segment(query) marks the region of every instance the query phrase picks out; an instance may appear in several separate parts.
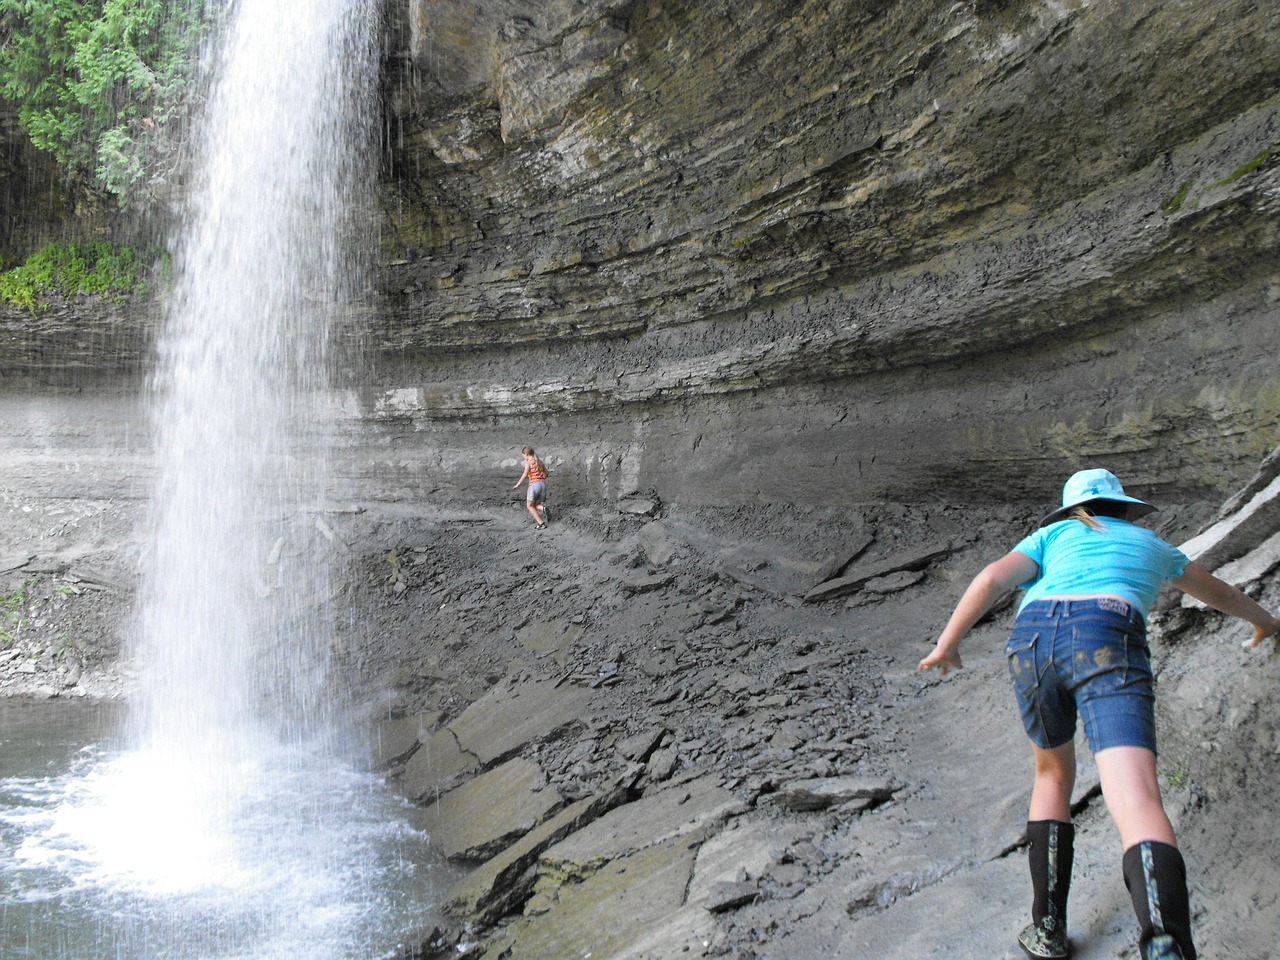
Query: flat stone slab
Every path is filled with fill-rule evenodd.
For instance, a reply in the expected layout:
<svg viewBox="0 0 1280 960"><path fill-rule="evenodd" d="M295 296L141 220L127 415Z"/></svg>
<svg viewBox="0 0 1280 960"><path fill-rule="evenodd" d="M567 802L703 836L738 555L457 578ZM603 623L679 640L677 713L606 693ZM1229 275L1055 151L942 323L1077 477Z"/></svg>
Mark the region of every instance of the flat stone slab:
<svg viewBox="0 0 1280 960"><path fill-rule="evenodd" d="M558 792L548 784L546 775L536 763L522 759L515 759L470 780L425 808L421 821L431 838L431 845L451 861L480 861L488 858L545 819L563 801Z"/></svg>
<svg viewBox="0 0 1280 960"><path fill-rule="evenodd" d="M806 603L811 603L834 599L859 591L870 581L877 580L899 572L918 570L953 551L953 545L947 542L860 566L840 577L817 585L807 592L803 598Z"/></svg>
<svg viewBox="0 0 1280 960"><path fill-rule="evenodd" d="M739 819L707 840L700 848L687 896L687 903L714 912L725 907L725 893L747 880L753 889L758 889L758 881L776 866L780 853L795 843L810 837L813 831L799 821L772 817L755 820Z"/></svg>
<svg viewBox="0 0 1280 960"><path fill-rule="evenodd" d="M701 836L695 833L666 839L609 862L581 882L544 888L540 882L534 899L523 916L486 943L486 955L518 957L522 960L565 960L569 958L598 957L602 958L699 956L715 927L706 909L682 910ZM670 942L677 933L677 927L683 941L678 947ZM655 953L653 938L666 947Z"/></svg>
<svg viewBox="0 0 1280 960"><path fill-rule="evenodd" d="M582 634L583 626L563 620L552 620L547 622L537 622L528 624L517 631L516 640L526 649L540 657L552 655L558 665L563 666L568 658L569 650Z"/></svg>
<svg viewBox="0 0 1280 960"><path fill-rule="evenodd" d="M7 573L26 567L30 562L36 558L36 554L26 553L23 553L0 557L0 574Z"/></svg>
<svg viewBox="0 0 1280 960"><path fill-rule="evenodd" d="M1243 556L1229 562L1213 571L1215 575L1231 584L1242 587L1251 582L1260 580L1280 564L1280 533L1275 533ZM1207 609L1206 605L1187 594L1182 594L1180 601L1181 607L1195 609Z"/></svg>
<svg viewBox="0 0 1280 960"><path fill-rule="evenodd" d="M539 869L542 874L566 882L588 876L606 862L673 838L686 836L703 828L720 824L729 817L746 812L747 804L719 785L719 777L703 777L691 781L671 785L631 803L619 807L547 850L542 856Z"/></svg>
<svg viewBox="0 0 1280 960"><path fill-rule="evenodd" d="M874 536L866 531L862 531L845 545L841 552L823 566L819 571L813 585L815 587L836 578L874 542Z"/></svg>
<svg viewBox="0 0 1280 960"><path fill-rule="evenodd" d="M667 732L665 727L652 727L637 733L618 742L615 747L618 753L630 760L645 763L657 748L662 738Z"/></svg>
<svg viewBox="0 0 1280 960"><path fill-rule="evenodd" d="M655 520L642 527L638 535L641 546L650 562L658 566L665 566L679 550L679 544L672 536L663 522Z"/></svg>
<svg viewBox="0 0 1280 960"><path fill-rule="evenodd" d="M716 883L709 892L704 904L706 911L713 913L722 913L752 903L759 897L760 891L757 883L750 880L739 880L737 881L723 881Z"/></svg>
<svg viewBox="0 0 1280 960"><path fill-rule="evenodd" d="M622 581L620 586L624 593L631 595L651 592L665 588L675 581L674 574L663 574L645 575L630 577Z"/></svg>
<svg viewBox="0 0 1280 960"><path fill-rule="evenodd" d="M654 500L647 498L630 498L620 501L617 505L617 512L628 515L652 517L657 515L660 505Z"/></svg>
<svg viewBox="0 0 1280 960"><path fill-rule="evenodd" d="M892 780L848 776L844 777L816 778L795 781L785 784L772 796L771 801L795 812L823 810L833 806L844 805L856 800L866 801L866 806L890 799L901 786Z"/></svg>
<svg viewBox="0 0 1280 960"><path fill-rule="evenodd" d="M1257 490L1236 510L1179 546L1187 556L1212 570L1226 562L1240 556L1252 546L1273 532L1280 523L1280 476L1273 476L1265 486Z"/></svg>
<svg viewBox="0 0 1280 960"><path fill-rule="evenodd" d="M522 902L532 888L534 879L531 868L543 851L625 801L632 777L622 777L600 793L571 804L540 824L459 881L445 899L444 910L453 916L481 922L492 922L509 912L512 905Z"/></svg>
<svg viewBox="0 0 1280 960"><path fill-rule="evenodd" d="M439 794L447 792L463 779L469 776L480 768L478 757L461 749L456 736L451 729L445 728L438 731L410 757L399 780L399 786L404 795L413 800L421 802L430 802Z"/></svg>
<svg viewBox="0 0 1280 960"><path fill-rule="evenodd" d="M420 745L428 742L440 719L439 711L391 719L376 723L370 730L370 747L374 763L380 767L406 759Z"/></svg>
<svg viewBox="0 0 1280 960"><path fill-rule="evenodd" d="M568 684L559 686L552 680L518 684L511 688L497 688L473 704L447 727L455 733L460 750L473 754L484 767L510 755L531 741L542 738L580 720L593 694L590 690Z"/></svg>
<svg viewBox="0 0 1280 960"><path fill-rule="evenodd" d="M863 590L870 593L887 594L901 591L921 581L925 576L924 571L917 570L901 571L868 580L863 586Z"/></svg>

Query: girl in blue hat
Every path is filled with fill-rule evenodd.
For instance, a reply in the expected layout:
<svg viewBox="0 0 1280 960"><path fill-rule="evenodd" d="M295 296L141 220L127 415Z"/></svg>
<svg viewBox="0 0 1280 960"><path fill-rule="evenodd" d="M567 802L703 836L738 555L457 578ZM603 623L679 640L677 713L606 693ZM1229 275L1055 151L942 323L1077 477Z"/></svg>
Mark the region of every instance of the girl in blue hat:
<svg viewBox="0 0 1280 960"><path fill-rule="evenodd" d="M1074 738L1079 715L1099 771L1104 799L1123 840L1123 873L1140 925L1140 949L1143 960L1195 960L1184 864L1160 796L1155 761L1154 695L1145 617L1166 581L1215 609L1250 622L1255 628L1250 647L1280 632L1280 619L1148 530L1131 522L1156 508L1125 493L1118 479L1106 469L1090 469L1073 474L1063 487L1062 507L1047 516L1037 530L977 575L962 596L931 653L919 662L920 671L960 669L960 640L1000 597L1017 586L1026 589L1006 650L1011 678L1035 758L1035 777L1027 829L1033 893L1032 922L1018 937L1023 951L1036 960L1059 960L1070 955L1065 913L1074 851L1070 804L1075 777Z"/></svg>

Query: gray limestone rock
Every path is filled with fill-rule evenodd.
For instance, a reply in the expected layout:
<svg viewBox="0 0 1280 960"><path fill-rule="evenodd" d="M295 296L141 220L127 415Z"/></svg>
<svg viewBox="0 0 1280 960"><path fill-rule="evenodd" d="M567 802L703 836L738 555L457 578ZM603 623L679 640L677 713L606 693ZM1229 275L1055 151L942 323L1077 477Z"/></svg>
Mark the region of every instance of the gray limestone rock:
<svg viewBox="0 0 1280 960"><path fill-rule="evenodd" d="M869 804L887 801L901 786L890 779L871 779L855 777L831 777L825 778L793 781L785 784L773 795L771 801L796 812L820 810L833 806L845 806L854 801L865 801Z"/></svg>
<svg viewBox="0 0 1280 960"><path fill-rule="evenodd" d="M423 810L422 823L434 845L448 860L473 862L487 859L535 827L560 805L561 799L537 764L523 759L513 759L468 781L455 789L427 803Z"/></svg>
<svg viewBox="0 0 1280 960"><path fill-rule="evenodd" d="M618 753L629 760L641 762L646 762L659 745L667 731L659 727L645 729L618 742L615 747Z"/></svg>
<svg viewBox="0 0 1280 960"><path fill-rule="evenodd" d="M581 722L584 709L591 699L591 692L580 687L545 681L495 688L447 726L456 737L459 749L475 756L481 765L486 765L509 755L532 740L544 737Z"/></svg>

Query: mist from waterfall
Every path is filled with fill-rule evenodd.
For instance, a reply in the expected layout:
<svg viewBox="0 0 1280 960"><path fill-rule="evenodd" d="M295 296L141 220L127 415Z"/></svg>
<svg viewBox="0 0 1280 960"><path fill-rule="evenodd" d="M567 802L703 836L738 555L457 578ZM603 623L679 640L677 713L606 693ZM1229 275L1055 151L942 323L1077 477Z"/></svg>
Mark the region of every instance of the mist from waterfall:
<svg viewBox="0 0 1280 960"><path fill-rule="evenodd" d="M194 178L172 251L175 274L152 387L157 476L130 656L139 684L119 744L87 748L61 777L9 781L0 793L1 825L17 851L3 878L5 924L25 921L33 955L72 958L241 958L378 956L420 920L432 888L424 837L407 827L403 803L349 761L352 738L332 704L329 670L334 608L329 560L336 548L322 510L329 487L331 338L364 289L360 255L373 247L362 231L371 190L378 8L368 0L234 0L220 49L211 53L210 81L195 140Z"/></svg>

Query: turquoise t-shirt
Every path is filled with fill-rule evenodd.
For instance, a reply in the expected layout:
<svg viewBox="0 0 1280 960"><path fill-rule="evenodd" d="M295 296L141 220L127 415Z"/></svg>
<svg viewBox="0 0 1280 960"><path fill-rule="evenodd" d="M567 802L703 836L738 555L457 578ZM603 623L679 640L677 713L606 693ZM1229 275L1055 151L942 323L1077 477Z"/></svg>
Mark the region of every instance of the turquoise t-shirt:
<svg viewBox="0 0 1280 960"><path fill-rule="evenodd" d="M1190 561L1186 555L1147 529L1122 520L1099 517L1103 531L1093 530L1076 519L1060 521L1038 529L1012 549L1026 555L1039 566L1039 575L1021 585L1026 591L1019 608L1044 597L1071 595L1112 595L1126 599L1145 615L1154 602L1163 584L1179 576Z"/></svg>

